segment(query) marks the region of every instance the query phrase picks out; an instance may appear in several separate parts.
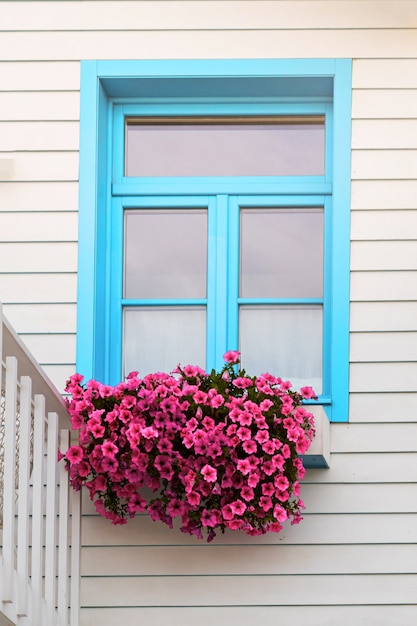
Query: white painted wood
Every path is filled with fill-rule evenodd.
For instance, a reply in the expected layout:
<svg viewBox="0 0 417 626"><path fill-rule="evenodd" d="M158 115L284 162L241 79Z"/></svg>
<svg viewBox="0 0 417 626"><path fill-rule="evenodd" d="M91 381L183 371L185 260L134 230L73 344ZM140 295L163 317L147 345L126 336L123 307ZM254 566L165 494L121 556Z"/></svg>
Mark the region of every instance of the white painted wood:
<svg viewBox="0 0 417 626"><path fill-rule="evenodd" d="M63 427L68 427L68 417L63 400L32 355L10 325L6 318L2 315L0 309L1 322L2 354L3 362L7 355L17 357L19 365L19 374L22 376L30 376L32 381L32 393L41 393L47 400L48 408L57 411L60 416Z"/></svg>
<svg viewBox="0 0 417 626"><path fill-rule="evenodd" d="M58 626L56 611L56 547L57 431L58 414L49 412L46 419L46 395L48 406L57 406L62 423L67 423L68 419L62 399L52 387L6 319L0 314L1 373L5 367L6 377L2 395L6 401L6 412L1 411L5 436L3 442L5 472L1 467L4 504L2 512L3 531L0 552L0 623L9 623L21 626ZM80 534L72 533L72 554L75 589L71 597L77 600ZM67 583L69 572L67 565L69 548L68 532L61 542L60 551L67 556L62 559L66 569L61 568ZM75 530L80 521L79 497L75 495L75 505L72 510L72 524ZM63 466L63 478L62 491L68 490L68 476ZM62 519L69 520L68 503L65 509L60 511ZM45 395L32 393L40 388L46 391ZM79 602L72 611L76 619ZM45 442L45 425L48 421L48 433ZM23 374L18 385L17 371ZM30 482L29 475L33 458L33 469ZM34 413L34 423L32 432L32 406ZM30 443L33 434L33 457ZM67 621L59 626L69 626ZM30 531L31 543L27 540ZM32 563L29 569L29 555ZM44 505L46 492L46 510Z"/></svg>
<svg viewBox="0 0 417 626"><path fill-rule="evenodd" d="M417 210L398 210L396 211L358 211L352 212L351 219L351 236L352 240L412 240L417 236Z"/></svg>
<svg viewBox="0 0 417 626"><path fill-rule="evenodd" d="M42 333L75 333L76 329L76 304L30 304L28 305L4 305L4 312L17 333L33 333L37 332Z"/></svg>
<svg viewBox="0 0 417 626"><path fill-rule="evenodd" d="M7 155L0 155L0 180L5 181L11 181L14 176L14 160Z"/></svg>
<svg viewBox="0 0 417 626"><path fill-rule="evenodd" d="M368 361L369 362L388 362L392 361L399 362L413 362L417 353L417 332L408 332L404 333L398 332L373 332L369 333L352 333L350 339L350 359L351 363Z"/></svg>
<svg viewBox="0 0 417 626"><path fill-rule="evenodd" d="M414 573L417 556L417 546L360 546L356 545L336 546L311 546L263 545L230 546L213 544L208 550L206 545L199 546L149 546L148 548L132 547L87 548L84 553L87 566L83 571L84 576L170 576L232 576L241 574L243 570L249 575L298 575L355 574Z"/></svg>
<svg viewBox="0 0 417 626"><path fill-rule="evenodd" d="M374 60L364 59L355 59L353 65L352 85L354 89L363 89L386 88L392 89L397 88L417 88L417 58L392 60L388 58Z"/></svg>
<svg viewBox="0 0 417 626"><path fill-rule="evenodd" d="M78 246L76 242L67 243L65 242L56 243L48 242L30 243L2 242L0 246L0 267L7 269L9 273L20 272L49 272L53 266L57 272L73 272L77 271L77 258Z"/></svg>
<svg viewBox="0 0 417 626"><path fill-rule="evenodd" d="M14 599L13 578L14 563L15 503L15 471L16 449L15 445L16 439L17 382L17 359L9 355L6 359L5 388L5 397L6 401L4 415L4 465L3 488L3 526L2 541L3 547L2 552L3 578L1 592L1 602L10 602Z"/></svg>
<svg viewBox="0 0 417 626"><path fill-rule="evenodd" d="M140 579L140 585L136 578L101 578L99 585L94 579L86 578L82 585L81 606L98 606L101 598L105 597L107 603L114 606L208 606L216 597L216 604L221 606L252 605L298 605L300 597L300 588L303 588L303 599L306 604L329 604L333 605L366 604L377 604L382 597L387 597L395 585L398 604L415 602L415 576L405 574L393 575L388 574L379 576L364 575L318 576L299 577L296 585L293 576L262 576L261 586L256 576L228 576L226 587L223 579L209 576L159 577L145 577Z"/></svg>
<svg viewBox="0 0 417 626"><path fill-rule="evenodd" d="M68 475L62 462L59 467L59 513L58 536L58 577L57 606L59 618L62 624L68 624L68 576L67 576L69 561L69 557L67 549L67 543L69 524L68 513L69 491ZM69 446L69 432L62 430L60 434L60 450L64 455Z"/></svg>
<svg viewBox="0 0 417 626"><path fill-rule="evenodd" d="M34 92L30 93L30 97L14 92L5 92L1 94L0 105L0 118L4 121L8 120L15 121L52 121L56 120L69 121L79 121L79 94L76 92Z"/></svg>
<svg viewBox="0 0 417 626"><path fill-rule="evenodd" d="M401 415L395 423L389 424L380 423L376 424L332 424L331 431L332 452L337 453L364 453L368 452L377 453L404 452L417 452L417 423L413 424L409 423L401 423ZM414 505L417 507L417 498Z"/></svg>
<svg viewBox="0 0 417 626"><path fill-rule="evenodd" d="M7 213L0 234L8 243L0 248L0 267L9 274L0 276L0 294L37 357L51 364L45 368L61 390L74 368L74 344L76 285L76 220L58 225L57 212L78 210L77 166L71 152L78 149L79 83L79 58L251 58L353 57L352 299L351 322L352 327L350 425L332 425L332 462L330 471L308 471L302 490L307 509L302 525L286 528L282 536L250 538L231 533L216 538L216 545L207 545L142 517L116 529L86 508L83 526L84 551L82 589L83 603L158 604L153 608L82 609L82 626L144 623L178 626L239 623L245 626L257 621L297 620L300 624L378 626L395 623L407 626L416 624L415 546L417 542L416 492L415 416L417 412L415 340L417 329L416 215L417 177L412 160L416 147L416 26L413 2L324 1L258 2L50 2L46 12L42 3L3 3L1 20L2 36L2 56L9 60L0 64L0 149L15 160L14 173L25 181L0 184L0 212ZM253 601L256 607L164 607L160 604L225 603L234 600L239 605ZM46 182L53 172L67 182ZM30 223L28 212L40 212ZM65 590L65 603L72 596Z"/></svg>
<svg viewBox="0 0 417 626"><path fill-rule="evenodd" d="M0 212L5 211L38 211L42 212L47 211L75 211L78 207L78 184L75 182L19 182L19 184L14 184L0 183L0 193L2 200L0 204Z"/></svg>
<svg viewBox="0 0 417 626"><path fill-rule="evenodd" d="M72 374L76 371L76 366L74 362L70 364L62 365L58 365L44 364L43 369L52 382L58 390L63 394L66 386L66 382Z"/></svg>
<svg viewBox="0 0 417 626"><path fill-rule="evenodd" d="M417 119L397 119L381 120L361 119L352 121L352 149L417 149Z"/></svg>
<svg viewBox="0 0 417 626"><path fill-rule="evenodd" d="M414 241L357 241L352 243L351 248L351 270L417 270L417 240Z"/></svg>
<svg viewBox="0 0 417 626"><path fill-rule="evenodd" d="M415 179L417 175L417 150L377 150L356 150L352 152L352 179Z"/></svg>
<svg viewBox="0 0 417 626"><path fill-rule="evenodd" d="M77 213L67 211L57 212L29 212L16 214L9 212L4 212L0 213L0 241L9 242L58 241L77 241L78 234L77 230L78 224Z"/></svg>
<svg viewBox="0 0 417 626"><path fill-rule="evenodd" d="M351 276L351 300L354 301L413 301L417 299L417 272L413 271L367 272L353 272Z"/></svg>
<svg viewBox="0 0 417 626"><path fill-rule="evenodd" d="M383 6L376 0L341 0L331 4L323 0L304 2L284 0L270 2L263 0L258 0L235 2L228 0L222 2L222 8L219 12L215 2L201 1L193 3L178 1L153 2L149 0L133 4L129 2L117 0L118 10L114 12L112 3L103 2L86 2L53 6L45 15L39 9L43 3L31 2L25 15L16 9L7 11L3 29L12 31L51 30L135 30L155 29L167 31L173 29L181 30L185 29L208 30L218 28L230 30L239 29L313 29L389 28L402 27L406 28L417 27L417 22L412 3L402 0L397 0L395 9L391 2Z"/></svg>
<svg viewBox="0 0 417 626"><path fill-rule="evenodd" d="M77 91L80 87L80 74L78 62L60 62L38 63L29 61L25 63L5 62L0 62L0 91ZM4 20L8 12L2 10L2 28ZM20 10L20 18L27 13ZM43 15L42 10L39 15Z"/></svg>
<svg viewBox="0 0 417 626"><path fill-rule="evenodd" d="M343 484L343 499L340 498L341 484L303 484L301 494L306 506L305 516L324 514L337 514L341 516L339 521L343 526L350 523L351 515L369 513L374 514L417 513L417 485L396 483L388 484Z"/></svg>
<svg viewBox="0 0 417 626"><path fill-rule="evenodd" d="M55 180L62 181L74 181L78 180L78 152L11 152L2 154L13 163L13 170L10 176L10 180L17 181Z"/></svg>
<svg viewBox="0 0 417 626"><path fill-rule="evenodd" d="M57 525L56 521L57 509L57 477L58 471L56 453L58 449L58 416L56 413L48 412L47 417L47 451L46 474L46 508L45 531L45 587L44 596L46 603L46 607L48 614L48 620L53 624L56 604L56 595L55 591L57 558L56 550L57 542Z"/></svg>
<svg viewBox="0 0 417 626"><path fill-rule="evenodd" d="M350 393L349 400L349 415L351 423L357 423L406 422L414 422L417 411L417 394L412 392L399 392L391 393L383 391L374 393L370 392L354 393Z"/></svg>
<svg viewBox="0 0 417 626"><path fill-rule="evenodd" d="M350 366L350 391L355 392L417 392L417 363L414 361L407 363L355 363Z"/></svg>
<svg viewBox="0 0 417 626"><path fill-rule="evenodd" d="M356 180L351 183L351 205L352 211L365 210L374 210L393 209L397 210L406 209L416 209L415 199L417 192L417 181L413 180L404 181L380 180L372 181Z"/></svg>
<svg viewBox="0 0 417 626"><path fill-rule="evenodd" d="M417 514L391 513L360 513L348 515L346 524L341 514L310 514L306 512L302 524L295 526L286 525L281 533L276 536L272 533L254 538L231 531L215 537L216 545L281 545L292 544L296 545L365 544L411 544L417 542ZM83 546L123 545L127 546L144 545L202 545L199 540L155 522L145 515L137 517L124 526L115 528L104 519L95 515L93 516L83 516L82 523ZM308 470L308 475L312 475L312 470Z"/></svg>
<svg viewBox="0 0 417 626"><path fill-rule="evenodd" d="M409 446L405 445L405 451L376 454L372 453L366 454L362 453L332 454L330 471L325 472L315 469L309 470L305 482L322 483L386 483L417 482L417 454L413 452L406 453Z"/></svg>
<svg viewBox="0 0 417 626"><path fill-rule="evenodd" d="M32 482L33 486L32 490L33 494L32 517L31 562L31 582L33 593L33 619L35 623L41 623L42 609L41 601L42 597L43 553L43 525L44 503L43 475L44 461L45 421L45 399L42 395L36 394L34 400L34 442L33 463Z"/></svg>
<svg viewBox="0 0 417 626"><path fill-rule="evenodd" d="M69 150L71 151L79 149L79 122L63 122L59 121L51 122L33 122L29 121L21 122L0 122L0 152L23 151L54 151Z"/></svg>
<svg viewBox="0 0 417 626"><path fill-rule="evenodd" d="M98 625L103 626L112 626L119 621L125 626L136 626L141 623L150 624L154 626L196 626L212 626L214 622L220 626L228 624L238 624L242 626L249 626L255 623L276 624L283 622L305 624L309 626L332 626L336 624L343 626L354 624L358 626L387 626L396 623L406 626L415 626L416 618L415 605L400 605L390 606L385 604L368 606L363 605L323 606L319 605L299 606L266 606L204 607L204 611L199 607L152 607L130 608L119 607L112 609L86 608L82 609L82 623L86 626Z"/></svg>
<svg viewBox="0 0 417 626"><path fill-rule="evenodd" d="M23 334L22 338L29 349L36 357L39 362L52 364L57 363L62 364L75 362L75 334L47 334L31 335Z"/></svg>
<svg viewBox="0 0 417 626"><path fill-rule="evenodd" d="M415 31L411 29L380 29L356 29L354 38L349 30L343 36L339 31L327 29L315 30L263 30L253 31L237 30L232 33L228 30L174 31L118 31L110 33L103 31L51 32L2 32L3 55L4 61L76 61L80 59L127 59L200 58L302 58L306 57L319 58L360 57L375 58L386 57L388 49L390 58L413 58L415 54Z"/></svg>
<svg viewBox="0 0 417 626"><path fill-rule="evenodd" d="M79 626L80 586L80 575L81 545L81 492L76 492L72 491L70 499L71 503L71 579L70 602L70 622L69 626Z"/></svg>
<svg viewBox="0 0 417 626"><path fill-rule="evenodd" d="M23 376L20 380L20 425L19 448L19 472L18 495L19 514L17 520L17 578L18 582L17 597L17 611L18 615L27 615L28 608L29 536L29 504L28 500L30 469L30 439L32 404L32 383L31 378L27 376Z"/></svg>
<svg viewBox="0 0 417 626"><path fill-rule="evenodd" d="M72 303L76 301L76 274L31 274L29 280L27 275L13 274L6 274L0 275L0 291L3 301L9 303L28 303L68 302Z"/></svg>
<svg viewBox="0 0 417 626"><path fill-rule="evenodd" d="M368 90L356 90L352 99L352 119L384 119L388 118L397 119L408 118L412 119L416 116L415 114L417 102L417 89L398 89L394 90L390 89L385 90L381 89L372 89Z"/></svg>

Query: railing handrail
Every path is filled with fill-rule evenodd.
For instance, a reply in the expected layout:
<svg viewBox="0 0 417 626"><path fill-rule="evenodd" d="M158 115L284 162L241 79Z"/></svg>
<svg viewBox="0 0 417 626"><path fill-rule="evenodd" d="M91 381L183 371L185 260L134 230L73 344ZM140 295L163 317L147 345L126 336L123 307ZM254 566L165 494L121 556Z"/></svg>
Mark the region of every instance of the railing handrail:
<svg viewBox="0 0 417 626"><path fill-rule="evenodd" d="M70 427L69 419L62 396L16 332L4 314L0 302L0 350L2 369L4 368L6 356L15 356L19 364L19 376L29 376L32 381L33 394L42 394L45 398L50 411L58 412L59 417L59 425L60 429ZM0 388L2 383L2 373L0 370Z"/></svg>

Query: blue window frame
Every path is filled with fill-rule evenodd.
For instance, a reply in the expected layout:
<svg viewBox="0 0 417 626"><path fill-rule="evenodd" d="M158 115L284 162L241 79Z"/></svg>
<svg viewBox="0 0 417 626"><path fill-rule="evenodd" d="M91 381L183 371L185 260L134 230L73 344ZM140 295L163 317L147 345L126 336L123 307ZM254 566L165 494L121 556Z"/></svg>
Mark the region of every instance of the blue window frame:
<svg viewBox="0 0 417 626"><path fill-rule="evenodd" d="M192 302L173 298L167 302L173 306L193 305L207 307L206 367L220 367L224 350L237 348L239 310L246 305L317 305L323 308L322 350L323 388L319 400L332 421L348 421L348 346L349 278L351 62L345 59L303 60L170 61L128 62L103 61L82 63L81 100L78 328L77 333L77 370L87 376L115 384L122 376L122 344L123 312L142 306L165 306L167 301L134 299L123 294L123 225L126 212L143 208L206 208L208 212L208 276L206 297ZM130 117L149 116L232 116L259 115L292 116L319 115L325 118L325 167L323 176L207 176L201 177L125 176L125 123ZM322 207L324 214L324 283L322 298L244 298L238 293L240 212L246 207Z"/></svg>

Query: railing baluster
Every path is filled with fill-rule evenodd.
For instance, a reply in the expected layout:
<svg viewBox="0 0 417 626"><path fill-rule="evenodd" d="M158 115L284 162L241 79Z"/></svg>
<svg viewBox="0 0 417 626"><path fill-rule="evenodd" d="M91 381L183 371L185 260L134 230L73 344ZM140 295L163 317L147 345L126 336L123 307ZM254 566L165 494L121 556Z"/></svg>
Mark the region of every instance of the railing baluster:
<svg viewBox="0 0 417 626"><path fill-rule="evenodd" d="M33 594L33 622L35 626L41 625L42 573L43 525L44 492L43 485L44 448L45 432L45 399L42 395L37 394L34 399L35 403L34 416L34 453L32 479L33 485L32 538L31 579Z"/></svg>
<svg viewBox="0 0 417 626"><path fill-rule="evenodd" d="M60 484L59 491L59 539L58 543L59 547L58 562L58 614L61 625L68 624L68 567L69 563L68 556L68 533L69 519L68 521L69 488L68 475L62 462L59 469ZM66 430L61 431L60 446L61 452L65 453L69 445L69 432Z"/></svg>
<svg viewBox="0 0 417 626"><path fill-rule="evenodd" d="M15 447L16 435L17 382L17 359L13 357L6 357L5 394L5 410L4 417L5 421L3 495L3 581L1 593L3 602L13 602L14 557L15 541L14 533L15 525L15 481L16 451Z"/></svg>
<svg viewBox="0 0 417 626"><path fill-rule="evenodd" d="M58 417L56 413L48 413L47 442L47 462L46 485L46 528L45 551L45 597L48 613L48 618L52 624L54 619L55 603L56 553L56 523L57 519L56 515L57 491L57 460L58 438Z"/></svg>
<svg viewBox="0 0 417 626"><path fill-rule="evenodd" d="M32 386L30 377L22 376L20 383L20 425L19 448L19 474L18 497L18 514L17 523L18 527L17 542L17 568L18 578L17 601L17 614L20 616L27 615L27 596L29 576L28 565L29 561L28 557L29 547L29 491L30 463L30 442L32 399Z"/></svg>
<svg viewBox="0 0 417 626"><path fill-rule="evenodd" d="M77 492L71 490L71 584L70 605L71 609L70 620L70 626L79 626L79 592L80 570L80 556L81 534L81 491Z"/></svg>

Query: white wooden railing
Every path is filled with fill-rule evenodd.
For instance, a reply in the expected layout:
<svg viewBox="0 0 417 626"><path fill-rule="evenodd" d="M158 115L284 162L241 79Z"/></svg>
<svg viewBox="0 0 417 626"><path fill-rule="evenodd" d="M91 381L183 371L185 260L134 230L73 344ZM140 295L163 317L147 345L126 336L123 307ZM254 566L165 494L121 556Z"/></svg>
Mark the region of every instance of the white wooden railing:
<svg viewBox="0 0 417 626"><path fill-rule="evenodd" d="M4 317L0 306L0 511L0 625L12 623L21 626L78 626L79 600L80 506L80 494L69 489L68 476L62 463L57 462L58 447L64 451L69 445L68 417L62 398Z"/></svg>

